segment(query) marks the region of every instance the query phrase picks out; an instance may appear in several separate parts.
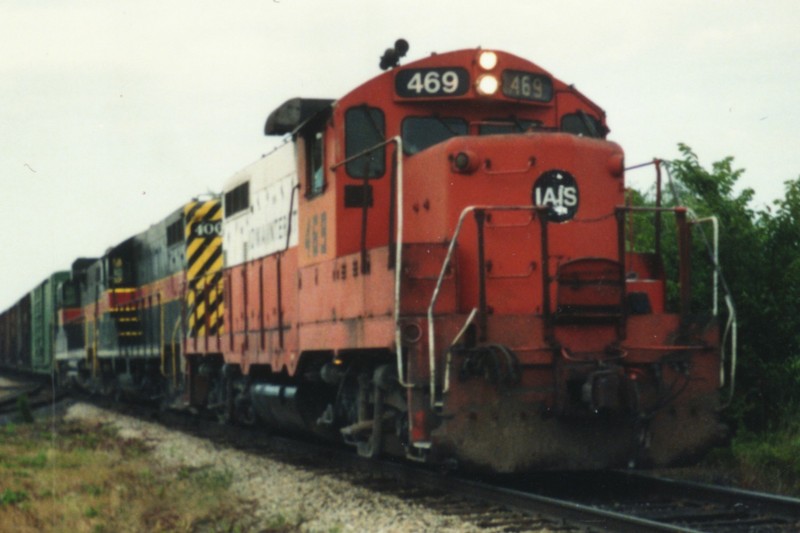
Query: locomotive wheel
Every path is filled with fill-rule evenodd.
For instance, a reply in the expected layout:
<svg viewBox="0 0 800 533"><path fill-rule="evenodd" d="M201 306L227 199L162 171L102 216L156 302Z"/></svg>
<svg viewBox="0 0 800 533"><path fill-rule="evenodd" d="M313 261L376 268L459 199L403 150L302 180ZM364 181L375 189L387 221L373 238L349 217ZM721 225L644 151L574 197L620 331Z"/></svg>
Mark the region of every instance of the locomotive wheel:
<svg viewBox="0 0 800 533"><path fill-rule="evenodd" d="M387 434L384 427L396 418L395 410L391 408L387 409L386 399L390 395L395 381L392 368L388 365L383 365L376 368L370 377L366 371L359 376L359 397L358 422L354 424L362 438L357 441L357 451L360 456L368 458L377 458L385 451Z"/></svg>
<svg viewBox="0 0 800 533"><path fill-rule="evenodd" d="M371 395L372 405L371 420L362 419L362 414L366 419L367 413L362 413L361 407L359 410L359 422L371 422L371 430L366 440L358 442L357 447L358 454L363 457L370 458L374 458L379 457L382 451L383 435L383 414L384 410L382 389L376 384L374 379L360 380L360 401L363 394L366 403L369 404L369 398ZM362 380L364 384L362 387Z"/></svg>
<svg viewBox="0 0 800 533"><path fill-rule="evenodd" d="M222 372L222 379L223 400L216 412L219 423L225 425L233 425L236 421L233 383L233 379Z"/></svg>
<svg viewBox="0 0 800 533"><path fill-rule="evenodd" d="M252 403L247 392L246 388L238 393L235 399L235 406L234 411L235 421L243 425L252 426L256 424L256 416L252 407Z"/></svg>
<svg viewBox="0 0 800 533"><path fill-rule="evenodd" d="M221 373L222 386L222 400L221 405L217 412L218 419L220 423L228 425L254 425L256 420L249 396L249 383L236 368L225 365Z"/></svg>

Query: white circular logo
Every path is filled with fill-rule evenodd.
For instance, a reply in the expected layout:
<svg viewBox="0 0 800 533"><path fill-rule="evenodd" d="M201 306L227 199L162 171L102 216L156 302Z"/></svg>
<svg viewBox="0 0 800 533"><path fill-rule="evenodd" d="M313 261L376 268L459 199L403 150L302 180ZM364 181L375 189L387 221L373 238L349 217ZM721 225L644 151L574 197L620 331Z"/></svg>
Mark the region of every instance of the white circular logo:
<svg viewBox="0 0 800 533"><path fill-rule="evenodd" d="M549 206L548 219L554 222L563 222L573 219L579 207L579 192L576 180L569 172L558 170L548 170L538 177L534 184L532 192L532 203L537 206Z"/></svg>

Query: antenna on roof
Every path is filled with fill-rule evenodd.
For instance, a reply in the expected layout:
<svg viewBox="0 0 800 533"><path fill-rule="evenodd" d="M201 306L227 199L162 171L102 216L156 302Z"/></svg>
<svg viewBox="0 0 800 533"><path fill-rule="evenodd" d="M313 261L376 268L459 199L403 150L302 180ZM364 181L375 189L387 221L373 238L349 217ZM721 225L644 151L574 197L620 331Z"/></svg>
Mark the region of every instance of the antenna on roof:
<svg viewBox="0 0 800 533"><path fill-rule="evenodd" d="M386 70L398 66L400 58L405 56L409 49L409 43L405 40L401 38L396 41L393 48L386 49L383 55L380 59L380 66L381 70Z"/></svg>

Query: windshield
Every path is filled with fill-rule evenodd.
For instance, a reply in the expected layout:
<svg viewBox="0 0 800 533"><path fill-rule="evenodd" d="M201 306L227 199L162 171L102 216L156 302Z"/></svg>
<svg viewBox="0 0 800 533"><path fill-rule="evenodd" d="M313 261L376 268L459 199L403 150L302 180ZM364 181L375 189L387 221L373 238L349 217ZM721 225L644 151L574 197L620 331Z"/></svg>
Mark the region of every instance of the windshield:
<svg viewBox="0 0 800 533"><path fill-rule="evenodd" d="M423 117L418 116L405 118L401 126L404 150L405 155L412 155L453 137L468 135L470 131L470 125L466 119L459 117L449 117L431 116ZM477 123L477 134L482 135L507 134L520 133L542 129L542 121L510 117L483 120Z"/></svg>
<svg viewBox="0 0 800 533"><path fill-rule="evenodd" d="M402 123L402 134L404 153L408 155L413 155L429 147L456 136L468 135L468 125L466 120L462 118L447 117L447 118L431 116L432 117L406 117Z"/></svg>
<svg viewBox="0 0 800 533"><path fill-rule="evenodd" d="M542 128L542 122L538 120L519 119L513 117L505 119L491 119L479 125L479 135L503 134L520 133L540 129Z"/></svg>

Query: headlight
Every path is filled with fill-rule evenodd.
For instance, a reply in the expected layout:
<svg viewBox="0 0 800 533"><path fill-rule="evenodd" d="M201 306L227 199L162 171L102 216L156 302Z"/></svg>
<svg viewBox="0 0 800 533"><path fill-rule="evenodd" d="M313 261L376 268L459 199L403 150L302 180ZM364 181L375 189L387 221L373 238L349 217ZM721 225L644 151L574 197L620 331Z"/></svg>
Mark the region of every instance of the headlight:
<svg viewBox="0 0 800 533"><path fill-rule="evenodd" d="M478 62L481 68L485 70L490 70L494 68L497 64L498 59L496 53L489 51L482 51L479 56Z"/></svg>
<svg viewBox="0 0 800 533"><path fill-rule="evenodd" d="M479 94L485 96L489 96L494 95L497 91L499 87L499 83L497 78L492 75L487 74L481 76L478 78L476 88Z"/></svg>

